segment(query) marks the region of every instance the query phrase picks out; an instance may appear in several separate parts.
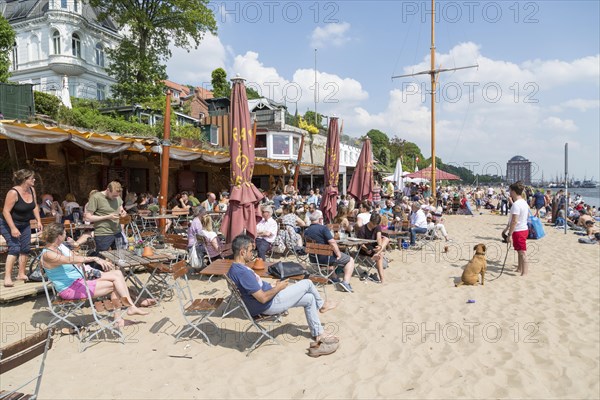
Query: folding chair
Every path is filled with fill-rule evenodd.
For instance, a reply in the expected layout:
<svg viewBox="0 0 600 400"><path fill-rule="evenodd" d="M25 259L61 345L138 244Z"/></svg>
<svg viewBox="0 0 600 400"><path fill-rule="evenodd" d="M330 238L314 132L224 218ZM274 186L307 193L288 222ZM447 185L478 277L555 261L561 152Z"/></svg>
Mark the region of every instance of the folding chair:
<svg viewBox="0 0 600 400"><path fill-rule="evenodd" d="M237 286L227 275L224 275L228 285L228 287L231 292L231 300L236 303L236 309L242 310L245 319L249 320L251 323L245 331L245 334L254 327L259 331L260 335L257 339L247 350L246 356L249 356L261 343L264 339L269 339L277 344L280 344L269 332L266 328L262 326L262 323L267 322L281 322L282 314L268 315L261 315L257 317L252 316L244 302Z"/></svg>
<svg viewBox="0 0 600 400"><path fill-rule="evenodd" d="M305 251L307 255L308 265L319 275L328 279L335 274L335 268L330 269L330 265L327 263L321 263L319 260L319 256L326 256L330 258L334 256L333 248L328 244L318 244L311 241L307 241L306 244Z"/></svg>
<svg viewBox="0 0 600 400"><path fill-rule="evenodd" d="M82 332L79 328L85 325L83 318L82 308L86 303L88 299L70 300L65 300L59 297L55 290L54 285L48 280L43 271L42 270L41 276L49 311L53 317L47 325L49 329L60 322L63 322L71 327L76 333L79 339L82 340ZM68 319L76 316L78 320L78 324L75 324ZM40 261L41 255L38 255L37 260Z"/></svg>
<svg viewBox="0 0 600 400"><path fill-rule="evenodd" d="M6 346L0 349L0 375L20 366L38 356L43 354L39 369L37 375L11 391L0 390L0 399L8 399L12 400L25 399L33 400L37 399L44 371L46 357L49 349L51 349L53 341L53 329L45 329L8 346ZM35 389L33 394L24 394L19 391L30 384L36 380Z"/></svg>
<svg viewBox="0 0 600 400"><path fill-rule="evenodd" d="M130 214L126 216L119 219L119 223L124 227L124 231L127 237L132 236L137 243L142 240L141 234L136 224L133 220L133 218Z"/></svg>
<svg viewBox="0 0 600 400"><path fill-rule="evenodd" d="M52 288L52 293L54 293L54 299L52 301L48 285L44 285L45 290L50 309L55 318L51 321L50 326L62 321L74 328L80 340L80 351L85 351L84 343L89 342L94 338L99 336L102 332L111 332L123 345L125 337L122 332L114 326L114 320L121 318L128 307L132 306L126 298L112 300L109 294L106 299L99 299L95 300L91 295L85 274L84 272L78 269L84 281L86 289L86 299L76 300L63 300L58 297ZM89 304L94 323L85 325L85 329L89 332L87 336L83 335L82 330L66 319L81 309L86 303Z"/></svg>
<svg viewBox="0 0 600 400"><path fill-rule="evenodd" d="M189 268L184 264L178 263L173 266L171 275L176 291L181 313L187 323L175 337L175 343L177 343L183 335L191 331L195 331L203 336L209 345L211 345L209 338L200 326L203 322L211 324L217 329L219 328L213 321L209 319L216 310L220 307L224 300L223 298L212 298L194 299L188 279L187 274Z"/></svg>

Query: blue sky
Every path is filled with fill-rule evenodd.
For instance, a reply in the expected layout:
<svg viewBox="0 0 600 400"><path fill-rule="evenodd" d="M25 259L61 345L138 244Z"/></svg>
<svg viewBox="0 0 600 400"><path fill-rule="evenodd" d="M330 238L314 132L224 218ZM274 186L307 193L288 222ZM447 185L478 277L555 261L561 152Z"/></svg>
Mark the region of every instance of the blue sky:
<svg viewBox="0 0 600 400"><path fill-rule="evenodd" d="M446 68L477 64L480 68L444 74L440 77L440 101L437 107L437 155L447 162L473 166L475 172L505 170L506 160L519 153L534 162L546 179L562 171L564 142L571 143L570 172L576 176L600 179L600 58L599 1L444 1L436 3L436 65ZM218 22L218 37L207 36L199 48L189 53L176 48L168 65L169 80L207 87L212 69L223 66L231 77L238 72L265 95L287 103L292 114L297 104L300 114L314 107L314 49L317 48L317 69L320 94L317 109L327 115L336 114L344 120L344 133L360 137L373 127L417 143L426 156L430 156L428 78L409 78L391 81L391 76L429 69L430 25L430 1L243 1L215 1L210 3Z"/></svg>

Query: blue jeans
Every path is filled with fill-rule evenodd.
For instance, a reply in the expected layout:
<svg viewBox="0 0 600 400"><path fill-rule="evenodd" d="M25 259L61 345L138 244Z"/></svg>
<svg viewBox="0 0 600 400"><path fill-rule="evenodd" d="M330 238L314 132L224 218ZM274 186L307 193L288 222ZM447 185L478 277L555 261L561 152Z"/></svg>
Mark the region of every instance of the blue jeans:
<svg viewBox="0 0 600 400"><path fill-rule="evenodd" d="M18 238L12 236L10 227L6 221L2 218L0 218L0 233L4 238L7 244L9 255L18 256L22 254L28 255L30 252L31 233L30 222L18 222L12 221L21 234Z"/></svg>
<svg viewBox="0 0 600 400"><path fill-rule="evenodd" d="M256 248L258 255L258 257L264 260L266 260L266 253L271 249L272 245L273 244L269 242L265 239L261 238L257 238L255 241Z"/></svg>
<svg viewBox="0 0 600 400"><path fill-rule="evenodd" d="M276 295L273 299L271 306L263 314L270 315L277 314L285 311L293 307L304 307L306 319L313 338L323 333L323 328L319 319L318 310L323 306L324 302L313 283L309 280L305 279L287 287Z"/></svg>
<svg viewBox="0 0 600 400"><path fill-rule="evenodd" d="M95 236L96 252L106 251L112 248L115 249L117 241L124 244L125 242L122 234L123 233L119 232L112 235L102 236Z"/></svg>
<svg viewBox="0 0 600 400"><path fill-rule="evenodd" d="M423 228L413 227L414 228L410 228L410 243L411 245L415 245L416 238L416 234L422 234L427 233L427 228Z"/></svg>

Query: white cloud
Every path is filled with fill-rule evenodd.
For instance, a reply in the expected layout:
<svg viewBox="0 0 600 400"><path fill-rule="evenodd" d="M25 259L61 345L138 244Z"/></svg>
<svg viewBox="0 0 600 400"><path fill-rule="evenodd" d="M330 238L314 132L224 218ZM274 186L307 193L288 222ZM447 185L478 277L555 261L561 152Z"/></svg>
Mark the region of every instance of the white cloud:
<svg viewBox="0 0 600 400"><path fill-rule="evenodd" d="M235 56L233 64L232 75L239 73L246 81L247 86L254 88L263 96L281 102L286 102L291 112L295 112L295 103L299 111L302 115L309 108L314 110L315 93L314 88L315 76L314 69L298 69L290 79L281 76L275 68L264 65L259 59L259 54L248 50L247 54ZM368 98L367 93L359 82L350 78L344 78L324 72L317 72L318 89L318 112L328 116L334 114L340 115L351 112L352 108Z"/></svg>
<svg viewBox="0 0 600 400"><path fill-rule="evenodd" d="M310 46L313 48L338 47L342 46L350 40L347 34L351 26L348 22L343 22L341 23L330 23L322 27L316 27L311 34Z"/></svg>
<svg viewBox="0 0 600 400"><path fill-rule="evenodd" d="M545 118L543 122L545 124L543 125L551 129L562 131L571 132L577 131L577 127L573 120L569 119L563 120L557 117L552 117Z"/></svg>
<svg viewBox="0 0 600 400"><path fill-rule="evenodd" d="M221 43L220 38L207 32L197 49L192 50L188 53L185 49L178 48L171 46L172 57L167 64L167 72L170 80L179 83L207 87L211 81L211 72L218 67L225 68L228 49Z"/></svg>
<svg viewBox="0 0 600 400"><path fill-rule="evenodd" d="M593 64L598 65L598 56L585 57L570 61L529 61L519 64L503 60L496 60L483 55L479 46L473 43L460 43L445 53L436 55L437 65L446 68L478 63L480 68L440 74L440 96L436 119L437 156L448 162L454 162L464 165L468 162L480 162L479 169L490 162L504 172L508 159L517 154L525 156L547 173L554 173L555 166L561 164L562 148L568 140L571 149L578 152L577 159L594 160L595 164L587 167L598 167L598 122L599 100L578 98L567 100L562 92L587 87L600 81L599 68L589 68ZM354 78L337 76L334 71L319 71L317 75L319 86L318 112L327 115L337 115L343 119L345 133L354 136L364 135L369 129L379 129L391 136L397 136L417 143L427 158L430 153L430 120L428 76L395 81L387 96L387 105L382 109L372 111L369 97L381 94L369 94L361 83ZM219 66L225 67L230 77L238 73L247 79L246 83L264 96L286 103L290 112L314 110L314 69L298 69L290 76L283 76L273 65L265 65L258 52L248 51L244 54L235 54L231 48L225 46L215 37L208 38L197 52L176 54L168 65L170 79L183 83L210 82L210 71ZM429 70L429 60L427 56L418 64L405 68L406 73ZM547 94L553 89L560 86L559 100L552 100L558 93ZM543 158L538 150L542 144L545 149ZM593 112L592 117L575 111ZM575 140L571 133L580 132Z"/></svg>
<svg viewBox="0 0 600 400"><path fill-rule="evenodd" d="M574 109L583 112L590 110L596 110L600 109L600 100L596 99L595 100L589 99L584 99L578 98L576 99L572 99L561 103L560 105L551 107L553 112L560 112L564 111L568 109Z"/></svg>
<svg viewBox="0 0 600 400"><path fill-rule="evenodd" d="M520 64L485 57L475 43L461 43L443 54L436 54L436 64L444 69L479 63L479 68L441 74L436 117L436 155L446 162L470 163L478 161L480 169L488 163L494 163L504 172L507 159L519 153L549 172L561 157L560 150L566 141L579 151L579 156L597 160L598 127L596 118L591 129L581 128L576 114L568 113L560 118L550 114L553 110L548 89L562 85L571 88L599 81L598 56L586 57L571 61L537 61ZM390 90L386 109L371 112L361 103L347 119L346 126L358 136L373 128L417 143L427 158L430 154L430 115L429 76L423 76L395 81L396 89ZM575 99L561 103L561 109L598 110L598 100ZM428 70L430 62L428 57L418 64L405 68L405 74ZM580 146L569 133L581 130L578 140L590 142L590 146ZM537 150L542 143L547 150L542 158Z"/></svg>

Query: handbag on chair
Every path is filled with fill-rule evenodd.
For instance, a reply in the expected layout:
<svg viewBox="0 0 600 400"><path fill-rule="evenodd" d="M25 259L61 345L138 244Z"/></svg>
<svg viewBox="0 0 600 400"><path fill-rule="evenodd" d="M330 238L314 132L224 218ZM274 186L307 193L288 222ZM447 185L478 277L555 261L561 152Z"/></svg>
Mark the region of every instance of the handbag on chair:
<svg viewBox="0 0 600 400"><path fill-rule="evenodd" d="M303 268L301 264L293 262L281 262L279 262L268 267L268 273L273 276L282 280L294 276L302 276L306 279L310 274Z"/></svg>

